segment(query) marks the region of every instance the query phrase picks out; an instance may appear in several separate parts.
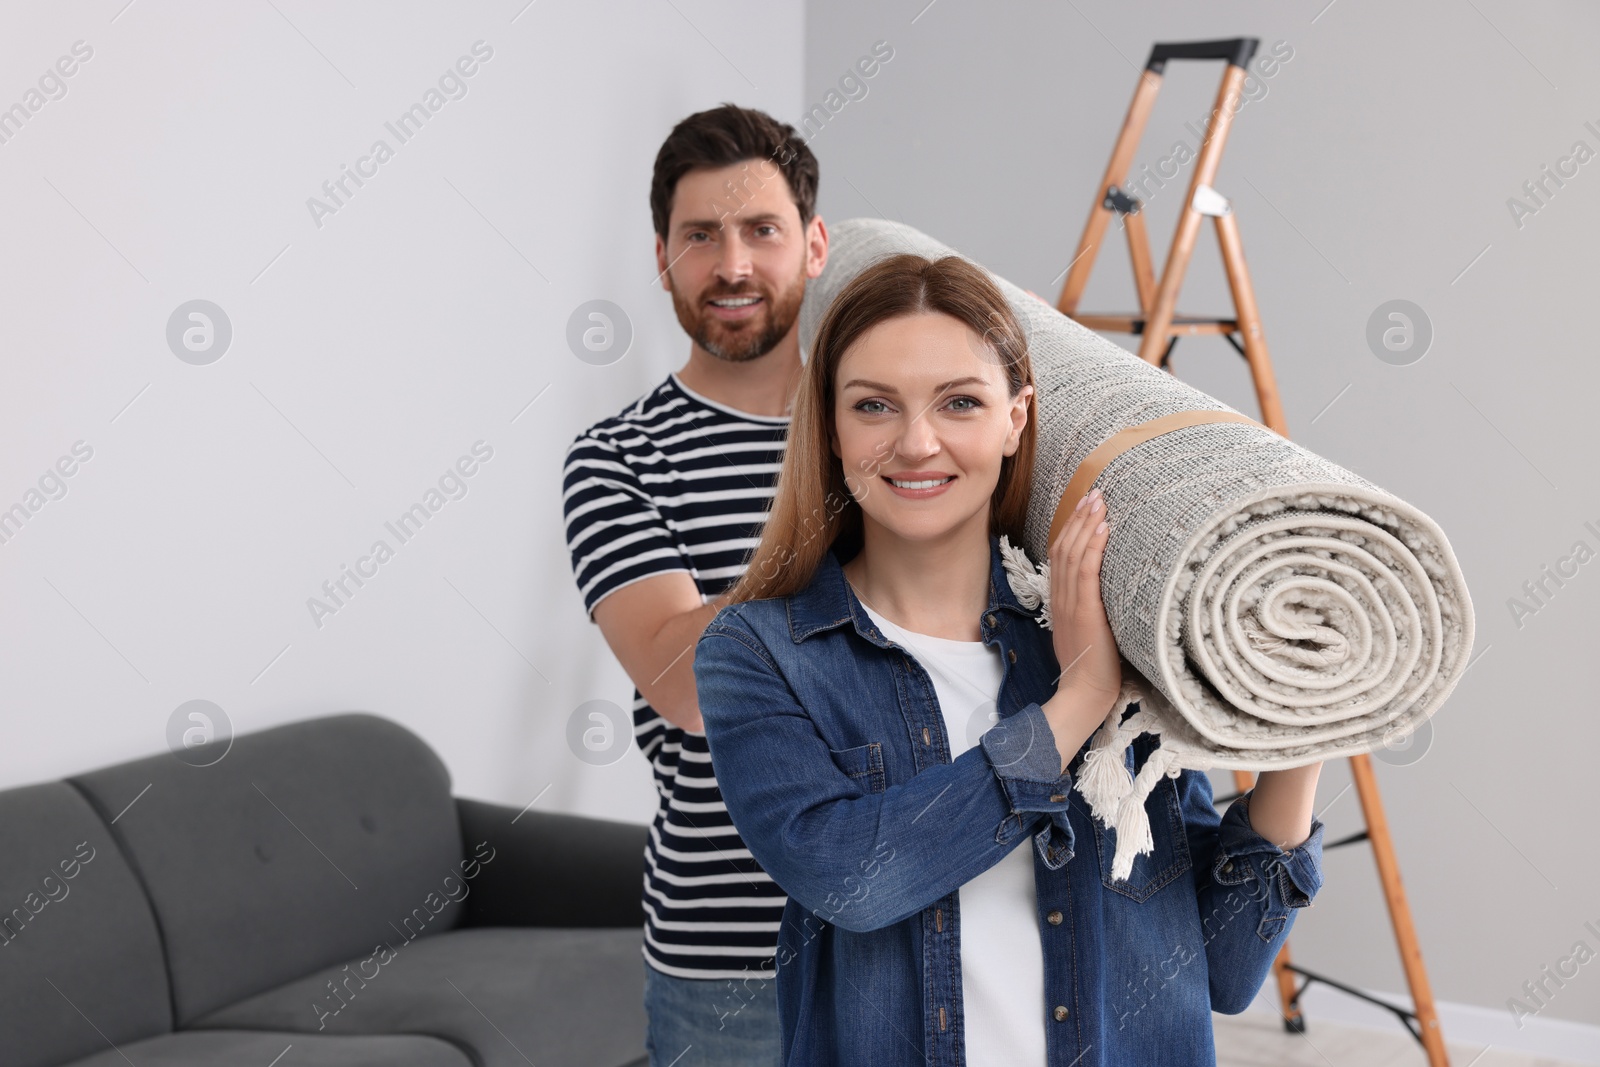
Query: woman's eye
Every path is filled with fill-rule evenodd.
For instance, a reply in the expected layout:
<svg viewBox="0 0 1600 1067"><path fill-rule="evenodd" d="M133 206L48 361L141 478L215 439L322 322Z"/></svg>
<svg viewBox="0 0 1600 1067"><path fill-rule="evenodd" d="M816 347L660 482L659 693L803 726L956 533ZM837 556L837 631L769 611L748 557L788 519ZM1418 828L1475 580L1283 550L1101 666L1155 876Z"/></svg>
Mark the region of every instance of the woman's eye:
<svg viewBox="0 0 1600 1067"><path fill-rule="evenodd" d="M974 410L981 405L975 398L968 396L959 396L951 399L950 403L954 404L967 403L973 405L970 407L962 407L955 409L961 411L969 411Z"/></svg>
<svg viewBox="0 0 1600 1067"><path fill-rule="evenodd" d="M856 410L863 411L867 405L876 405L883 406L883 402L879 400L865 400L858 403L855 407ZM865 411L865 413L873 414L882 413L874 410L875 411Z"/></svg>

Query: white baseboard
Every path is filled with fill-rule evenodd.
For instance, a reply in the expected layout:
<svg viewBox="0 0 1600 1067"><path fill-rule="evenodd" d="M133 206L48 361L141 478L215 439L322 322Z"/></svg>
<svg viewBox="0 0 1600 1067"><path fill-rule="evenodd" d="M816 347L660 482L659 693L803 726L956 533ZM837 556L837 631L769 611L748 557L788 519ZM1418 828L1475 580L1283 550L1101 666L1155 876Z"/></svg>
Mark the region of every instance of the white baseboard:
<svg viewBox="0 0 1600 1067"><path fill-rule="evenodd" d="M1520 1030L1510 1011L1435 1000L1435 1007L1447 1042L1482 1046L1551 1058L1586 1067L1600 1067L1600 1026L1544 1017L1522 1018ZM1300 997L1309 1033L1319 1021L1390 1032L1412 1041L1402 1021L1391 1012L1319 982L1312 983ZM1249 1009L1281 1016L1275 983L1269 980ZM1370 995L1410 1010L1414 1004L1409 994L1365 990Z"/></svg>

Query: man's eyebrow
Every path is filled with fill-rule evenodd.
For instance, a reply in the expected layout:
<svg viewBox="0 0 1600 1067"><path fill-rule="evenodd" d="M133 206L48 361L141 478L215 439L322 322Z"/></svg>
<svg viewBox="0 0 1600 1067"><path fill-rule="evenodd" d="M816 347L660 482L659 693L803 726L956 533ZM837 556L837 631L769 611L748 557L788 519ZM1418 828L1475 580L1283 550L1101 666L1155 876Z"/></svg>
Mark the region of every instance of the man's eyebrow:
<svg viewBox="0 0 1600 1067"><path fill-rule="evenodd" d="M971 385L986 386L990 384L986 379L975 376L968 376L941 383L935 387L935 392L940 393L957 386ZM840 389L847 389L856 386L860 386L892 394L897 393L897 389L892 385L856 378L844 384Z"/></svg>
<svg viewBox="0 0 1600 1067"><path fill-rule="evenodd" d="M678 224L677 229L681 231L692 229L720 229L722 225L722 218L713 218L684 220ZM744 225L753 225L765 223L780 223L784 221L782 216L776 213L769 212L750 216L739 216L740 223Z"/></svg>

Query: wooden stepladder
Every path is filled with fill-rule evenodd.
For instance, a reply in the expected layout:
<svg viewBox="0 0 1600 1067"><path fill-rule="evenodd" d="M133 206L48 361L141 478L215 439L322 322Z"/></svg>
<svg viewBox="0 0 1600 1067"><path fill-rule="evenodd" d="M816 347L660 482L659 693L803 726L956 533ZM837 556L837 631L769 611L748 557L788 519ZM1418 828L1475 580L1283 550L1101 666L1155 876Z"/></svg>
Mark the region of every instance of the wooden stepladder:
<svg viewBox="0 0 1600 1067"><path fill-rule="evenodd" d="M1170 372L1169 358L1180 336L1215 334L1227 340L1248 362L1262 415L1260 422L1287 438L1288 431L1231 203L1212 187L1231 124L1241 101L1246 69L1260 43L1257 37L1154 44L1140 79L1056 305L1058 310L1090 329L1140 335L1139 357ZM1306 1027L1299 997L1316 980L1391 1011L1422 1046L1432 1067L1448 1067L1449 1061L1370 757L1364 754L1349 758L1351 776L1363 810L1365 829L1324 845L1324 851L1369 840L1414 1006L1412 1011L1291 963L1287 941L1273 967L1286 1029L1302 1033ZM1175 180L1144 168L1142 178L1130 178L1134 156L1157 95L1168 60L1223 60L1226 65L1206 135L1192 162L1193 170L1172 245L1157 285L1138 191L1149 195L1150 182ZM1119 216L1128 241L1139 307L1135 313L1090 314L1077 309L1113 213ZM1236 312L1232 318L1179 315L1176 310L1179 291L1205 217L1212 218ZM1215 799L1219 805L1235 800L1254 785L1254 773L1234 771L1235 793Z"/></svg>
<svg viewBox="0 0 1600 1067"><path fill-rule="evenodd" d="M1091 329L1142 335L1138 355L1148 362L1165 368L1179 336L1215 333L1224 337L1248 360L1265 424L1279 430L1283 414L1231 203L1212 187L1236 109L1241 105L1246 68L1259 43L1257 38L1154 44L1097 193L1097 198L1057 303L1058 310ZM1140 199L1128 192L1133 159L1160 87L1168 59L1223 59L1227 64L1204 142L1199 148L1173 244L1156 286ZM1128 239L1140 311L1132 314L1086 314L1077 309L1113 212L1120 217ZM1180 315L1175 311L1179 293L1204 217L1213 219L1236 309L1235 318L1214 318ZM1146 169L1137 183L1148 197L1150 183L1168 180Z"/></svg>

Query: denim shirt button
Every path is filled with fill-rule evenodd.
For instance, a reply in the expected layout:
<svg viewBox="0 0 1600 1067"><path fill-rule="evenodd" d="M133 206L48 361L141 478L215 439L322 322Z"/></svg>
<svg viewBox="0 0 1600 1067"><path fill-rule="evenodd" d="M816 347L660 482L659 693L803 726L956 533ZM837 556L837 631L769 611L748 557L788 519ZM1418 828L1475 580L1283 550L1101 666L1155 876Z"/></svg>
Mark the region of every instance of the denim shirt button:
<svg viewBox="0 0 1600 1067"><path fill-rule="evenodd" d="M1063 913L1059 910L1051 910L1046 917L1048 923L1052 925L1059 926L1063 921Z"/></svg>
<svg viewBox="0 0 1600 1067"><path fill-rule="evenodd" d="M1068 1009L1064 1005L1059 1005L1054 1008L1052 1015L1056 1022L1062 1022L1066 1021L1069 1015Z"/></svg>
<svg viewBox="0 0 1600 1067"><path fill-rule="evenodd" d="M1234 864L1231 859L1223 864L1222 871L1225 873L1231 873L1234 868Z"/></svg>
<svg viewBox="0 0 1600 1067"><path fill-rule="evenodd" d="M997 619L994 613L990 613L985 616L986 623L991 627L995 626L997 623Z"/></svg>
<svg viewBox="0 0 1600 1067"><path fill-rule="evenodd" d="M1013 648L1008 650L1008 657L1010 662L1014 664L1016 663L1018 658L1016 650Z"/></svg>
<svg viewBox="0 0 1600 1067"><path fill-rule="evenodd" d="M1060 803L1066 801L1068 797L1064 794L1058 793L1050 795L1050 801L1053 803Z"/></svg>

